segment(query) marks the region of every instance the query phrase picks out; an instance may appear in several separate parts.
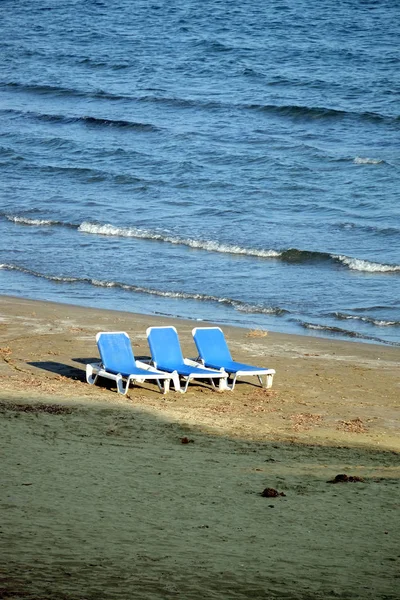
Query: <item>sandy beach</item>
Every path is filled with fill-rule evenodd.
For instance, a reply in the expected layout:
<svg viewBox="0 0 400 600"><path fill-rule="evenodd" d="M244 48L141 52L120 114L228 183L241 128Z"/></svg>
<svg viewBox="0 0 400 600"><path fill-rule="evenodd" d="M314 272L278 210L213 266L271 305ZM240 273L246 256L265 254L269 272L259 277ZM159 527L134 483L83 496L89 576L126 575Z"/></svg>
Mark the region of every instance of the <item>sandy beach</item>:
<svg viewBox="0 0 400 600"><path fill-rule="evenodd" d="M112 381L90 386L85 381L85 364L99 359L94 335L99 331L128 331L136 356L149 356L145 330L150 324L176 325L186 357L197 355L190 333L196 322L79 307L0 296L0 373L1 451L0 598L25 600L170 599L382 599L400 599L400 442L399 438L400 348L222 327L235 359L276 369L273 388L265 391L253 379L240 381L233 392L219 392L202 383L193 383L186 394L172 392L163 396L151 382L131 388L126 397L118 395ZM337 475L347 475L347 481L334 482Z"/></svg>

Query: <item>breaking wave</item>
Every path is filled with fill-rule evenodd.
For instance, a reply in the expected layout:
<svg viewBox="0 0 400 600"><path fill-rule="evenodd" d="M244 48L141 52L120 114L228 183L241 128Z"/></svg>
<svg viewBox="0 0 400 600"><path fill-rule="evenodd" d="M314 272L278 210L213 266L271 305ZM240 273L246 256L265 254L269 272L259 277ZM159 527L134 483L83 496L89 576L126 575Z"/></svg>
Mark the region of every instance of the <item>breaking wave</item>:
<svg viewBox="0 0 400 600"><path fill-rule="evenodd" d="M353 258L342 255L337 256L333 255L333 258L349 268L351 270L370 273L391 273L400 272L400 265L394 265L377 263L369 261L363 259Z"/></svg>
<svg viewBox="0 0 400 600"><path fill-rule="evenodd" d="M229 298L190 292L161 290L147 287L134 285L116 281L110 281L84 277L85 278L51 275L38 272L18 265L8 264L0 264L0 269L11 271L16 271L28 275L44 279L56 283L74 283L90 285L103 288L115 288L134 293L138 293L167 298L189 300L194 300L204 302L210 302L231 307L237 311L247 313L266 314L278 316L288 313L288 311L282 308L248 304Z"/></svg>
<svg viewBox="0 0 400 600"><path fill-rule="evenodd" d="M371 165L376 165L384 163L384 161L380 159L364 158L360 157L356 157L353 162L358 165L368 164Z"/></svg>
<svg viewBox="0 0 400 600"><path fill-rule="evenodd" d="M216 241L199 240L166 235L149 230L134 228L120 228L109 224L103 225L99 225L87 222L84 222L78 227L78 231L86 233L106 236L129 237L159 241L177 245L181 245L196 249L223 253L244 255L268 258L280 256L280 253L274 250L266 250L246 248L238 246L226 244L222 244Z"/></svg>
<svg viewBox="0 0 400 600"><path fill-rule="evenodd" d="M59 221L43 219L32 219L25 217L21 217L15 216L5 215L8 220L17 224L35 226L47 226L62 225Z"/></svg>
<svg viewBox="0 0 400 600"><path fill-rule="evenodd" d="M47 226L56 226L71 227L82 233L105 236L142 239L183 246L204 251L269 259L274 259L291 264L306 264L319 263L336 264L354 271L375 274L389 274L400 273L400 265L384 264L363 259L355 258L344 255L336 255L325 252L303 250L294 248L283 250L256 248L246 247L220 242L216 240L206 240L186 238L148 229L133 227L120 227L110 224L101 224L85 221L79 224L74 224L45 219L29 219L25 217L3 214L6 219L15 223L24 225Z"/></svg>
<svg viewBox="0 0 400 600"><path fill-rule="evenodd" d="M400 326L400 321L380 319L371 317L355 315L345 313L335 312L331 315L340 320L347 321L345 320L353 321L359 321L367 323L376 326L381 327Z"/></svg>
<svg viewBox="0 0 400 600"><path fill-rule="evenodd" d="M301 326L305 329L315 331L319 331L331 335L337 335L342 337L346 337L363 340L368 340L373 342L378 343L395 346L400 346L400 344L396 342L387 341L375 336L372 336L334 326L325 325L321 324L309 323L311 322L298 321Z"/></svg>
<svg viewBox="0 0 400 600"><path fill-rule="evenodd" d="M353 270L362 271L371 273L378 272L383 273L400 272L400 265L387 265L341 255L337 255L321 252L302 250L291 248L281 251L273 249L260 249L237 246L210 240L199 240L167 235L149 230L134 228L121 228L109 224L101 225L84 221L77 229L81 232L100 235L111 236L130 237L153 240L209 251L265 258L276 258L288 263L336 262Z"/></svg>

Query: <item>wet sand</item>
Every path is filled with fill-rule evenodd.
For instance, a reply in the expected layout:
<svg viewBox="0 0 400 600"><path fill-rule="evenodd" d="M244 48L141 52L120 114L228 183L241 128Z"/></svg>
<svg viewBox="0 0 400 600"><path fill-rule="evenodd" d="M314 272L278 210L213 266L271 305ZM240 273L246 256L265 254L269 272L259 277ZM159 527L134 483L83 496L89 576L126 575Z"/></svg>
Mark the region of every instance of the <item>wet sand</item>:
<svg viewBox="0 0 400 600"><path fill-rule="evenodd" d="M145 330L150 324L176 325L186 357L196 357L190 330L200 323L33 301L2 296L0 302L0 409L2 467L0 549L0 598L45 599L183 598L392 599L400 599L399 450L400 349L382 346L223 327L234 359L276 369L272 390L261 389L254 379L240 381L233 392L215 392L203 383L192 384L185 395L172 392L163 396L151 382L131 388L126 397L118 395L112 381L89 387L85 380L85 364L99 359L94 335L99 331L128 331L136 356L149 356ZM350 481L328 484L339 474L350 476ZM261 495L267 487L283 495Z"/></svg>

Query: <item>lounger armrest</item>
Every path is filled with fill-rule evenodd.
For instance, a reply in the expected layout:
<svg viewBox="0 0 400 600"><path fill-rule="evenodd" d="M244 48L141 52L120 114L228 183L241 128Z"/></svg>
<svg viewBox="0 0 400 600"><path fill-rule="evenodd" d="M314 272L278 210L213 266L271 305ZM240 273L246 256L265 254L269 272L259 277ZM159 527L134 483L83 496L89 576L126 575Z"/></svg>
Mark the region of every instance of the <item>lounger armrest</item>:
<svg viewBox="0 0 400 600"><path fill-rule="evenodd" d="M250 371L248 370L242 370L238 369L240 370L234 372L239 376L244 376L249 375L247 376L258 375L275 375L276 371L273 369L255 369Z"/></svg>
<svg viewBox="0 0 400 600"><path fill-rule="evenodd" d="M224 369L210 369L204 366L205 365L201 362L193 359L185 358L184 361L185 364L192 367L200 368L204 370L214 372L214 373L219 371L224 372Z"/></svg>
<svg viewBox="0 0 400 600"><path fill-rule="evenodd" d="M149 363L138 360L136 360L136 366L141 369L154 373L158 373L161 372Z"/></svg>
<svg viewBox="0 0 400 600"><path fill-rule="evenodd" d="M90 363L86 364L86 367L90 367L94 369L98 369L98 370L103 368L103 366L101 362L97 362L95 363Z"/></svg>
<svg viewBox="0 0 400 600"><path fill-rule="evenodd" d="M152 365L152 361L151 357L141 356L140 357L136 357L136 364L140 363L139 362L144 364L147 365Z"/></svg>

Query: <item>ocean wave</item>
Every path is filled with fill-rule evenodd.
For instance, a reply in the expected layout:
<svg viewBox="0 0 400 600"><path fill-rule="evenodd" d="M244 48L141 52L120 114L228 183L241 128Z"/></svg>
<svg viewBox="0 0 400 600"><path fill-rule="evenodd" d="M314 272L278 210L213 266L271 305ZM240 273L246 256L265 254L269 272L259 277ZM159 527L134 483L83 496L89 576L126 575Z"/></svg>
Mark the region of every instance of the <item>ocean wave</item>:
<svg viewBox="0 0 400 600"><path fill-rule="evenodd" d="M355 163L353 164L362 165L366 164L371 165L376 165L384 163L385 161L381 159L366 158L360 157L355 157L353 161Z"/></svg>
<svg viewBox="0 0 400 600"><path fill-rule="evenodd" d="M88 125L95 126L104 126L111 127L128 128L139 129L145 131L159 131L159 128L151 124L133 121L125 120L116 120L112 119L100 118L88 116L84 116L77 119Z"/></svg>
<svg viewBox="0 0 400 600"><path fill-rule="evenodd" d="M67 88L62 86L57 86L45 84L37 84L23 83L15 81L0 81L0 87L5 88L16 89L29 92L34 92L38 94L49 94L82 96L86 95L86 93L76 89Z"/></svg>
<svg viewBox="0 0 400 600"><path fill-rule="evenodd" d="M60 225L62 224L58 221L46 219L33 219L25 217L21 217L9 215L5 215L5 218L11 222L18 224L33 226L39 227L42 226L49 226Z"/></svg>
<svg viewBox="0 0 400 600"><path fill-rule="evenodd" d="M393 273L400 272L400 265L394 265L377 263L372 261L350 257L343 255L336 255L323 252L302 250L291 248L280 253L279 258L284 261L290 263L308 264L314 262L319 262L323 263L330 262L337 263L351 270L369 273Z"/></svg>
<svg viewBox="0 0 400 600"><path fill-rule="evenodd" d="M362 306L358 306L347 309L353 311L351 312L362 313L369 312L379 310L391 311L392 310L397 310L397 306L400 306L400 300L396 300L398 301L393 302L393 304L388 305L384 305Z"/></svg>
<svg viewBox="0 0 400 600"><path fill-rule="evenodd" d="M117 94L100 89L88 90L45 84L34 84L11 81L0 81L0 88L7 89L15 89L33 94L63 96L74 98L80 98L101 99L115 101L121 100L148 103L156 103L183 108L218 108L222 106L232 106L230 103L186 98L171 96L162 96L154 94L133 95L125 94Z"/></svg>
<svg viewBox="0 0 400 600"><path fill-rule="evenodd" d="M209 39L202 39L195 43L196 46L204 47L207 51L216 52L230 52L234 50L233 47L217 40Z"/></svg>
<svg viewBox="0 0 400 600"><path fill-rule="evenodd" d="M26 170L38 170L43 173L58 174L75 177L81 177L86 182L100 182L110 180L120 185L135 185L140 184L146 186L148 182L131 175L119 173L114 173L103 170L84 167L52 165L41 165L32 164L25 166Z"/></svg>
<svg viewBox="0 0 400 600"><path fill-rule="evenodd" d="M305 329L322 332L331 335L337 335L343 337L347 337L355 339L366 340L377 342L383 344L395 346L400 346L400 343L388 341L375 336L372 336L334 326L325 325L321 324L309 323L311 322L298 321L299 324Z"/></svg>
<svg viewBox="0 0 400 600"><path fill-rule="evenodd" d="M198 293L194 293L179 291L162 290L129 284L123 282L103 280L94 278L63 276L53 275L42 273L17 265L2 263L0 269L19 272L28 275L48 280L57 283L77 283L90 285L103 288L117 288L125 291L173 299L192 300L203 302L210 302L223 305L228 306L240 312L262 314L266 314L278 316L288 313L286 309L278 307L255 305L248 304L234 299Z"/></svg>
<svg viewBox="0 0 400 600"><path fill-rule="evenodd" d="M300 321L299 323L303 328L311 330L325 331L330 333L334 333L349 336L347 337L363 338L367 337L360 333L333 326L312 323L308 322Z"/></svg>
<svg viewBox="0 0 400 600"><path fill-rule="evenodd" d="M13 149L7 147L1 146L0 147L0 157L6 159L10 160L15 161L23 161L24 159L21 155L17 154ZM6 164L6 162L5 162L1 164Z"/></svg>
<svg viewBox="0 0 400 600"><path fill-rule="evenodd" d="M186 238L152 230L133 227L120 227L110 224L101 224L84 221L80 224L61 223L57 221L45 220L42 224L40 220L31 220L28 224L25 217L7 215L3 215L10 221L17 223L34 225L38 226L45 225L52 225L76 228L79 232L87 234L115 237L132 238L154 241L187 247L193 249L219 253L269 259L275 259L290 264L338 264L353 271L363 272L373 274L391 274L400 273L400 265L384 264L357 258L349 257L345 255L335 255L325 252L303 250L295 248L281 250L245 247L222 242L215 240L206 240Z"/></svg>
<svg viewBox="0 0 400 600"><path fill-rule="evenodd" d="M400 228L391 226L392 227L381 227L377 225L366 225L347 221L333 224L333 227L338 229L345 230L355 230L367 233L368 234L384 236L400 236Z"/></svg>
<svg viewBox="0 0 400 600"><path fill-rule="evenodd" d="M188 98L177 96L167 96L152 94L134 95L114 93L100 89L83 89L66 87L58 85L26 83L15 81L0 81L0 88L7 89L16 89L30 93L41 95L50 95L83 98L103 99L112 101L123 100L147 103L159 103L165 105L170 105L182 108L190 108L215 109L224 108L244 110L253 110L295 118L325 119L330 118L345 118L360 119L373 122L384 122L398 124L400 120L399 115L386 115L370 111L357 112L319 106L305 106L293 104L284 105L266 104L233 103L228 101L203 100L196 98ZM219 48L226 51L231 49L221 44Z"/></svg>
<svg viewBox="0 0 400 600"><path fill-rule="evenodd" d="M146 123L128 120L103 118L83 115L84 116L70 116L59 114L40 113L32 111L24 111L13 109L7 109L6 111L2 111L10 114L14 114L22 117L42 121L66 124L80 123L87 126L96 127L123 128L128 129L132 129L149 132L155 132L160 131L160 128L150 123Z"/></svg>
<svg viewBox="0 0 400 600"><path fill-rule="evenodd" d="M142 96L137 96L133 99L138 102L157 104L179 108L198 109L198 108L205 109L235 108L235 105L220 101L195 99L172 96L164 96L147 94Z"/></svg>
<svg viewBox="0 0 400 600"><path fill-rule="evenodd" d="M111 62L93 59L89 57L68 56L68 58L72 59L75 63L83 65L87 65L92 68L98 69L102 69L121 70L126 69L131 67L130 62Z"/></svg>
<svg viewBox="0 0 400 600"><path fill-rule="evenodd" d="M83 89L66 87L58 85L28 83L13 81L0 81L0 88L22 91L37 95L46 95L76 98L84 98L117 101L131 101L147 103L160 103L166 105L172 105L184 108L185 106L190 108L201 106L203 107L209 104L213 106L220 106L221 103L197 100L175 97L162 96L154 94L133 95L113 93L102 89Z"/></svg>
<svg viewBox="0 0 400 600"><path fill-rule="evenodd" d="M123 95L115 94L101 90L84 90L76 88L71 88L58 85L43 84L25 83L14 81L2 81L0 84L0 88L22 90L20 91L41 95L50 95L82 98L102 98L112 100L119 100L132 99L132 97Z"/></svg>
<svg viewBox="0 0 400 600"><path fill-rule="evenodd" d="M373 112L356 112L317 106L285 105L265 104L245 104L243 108L274 114L295 118L324 119L334 119L353 118L376 122L393 122L397 123L400 119L396 116L388 116Z"/></svg>
<svg viewBox="0 0 400 600"><path fill-rule="evenodd" d="M383 264L361 259L348 257L343 255L332 255L334 259L342 264L352 270L369 273L393 273L400 272L400 265Z"/></svg>
<svg viewBox="0 0 400 600"><path fill-rule="evenodd" d="M238 246L220 243L216 241L199 240L187 238L183 238L167 235L150 230L134 228L122 228L114 226L110 224L100 225L88 222L84 222L77 228L80 232L98 235L137 238L166 242L172 244L186 246L192 248L215 252L259 257L266 258L277 257L281 254L274 250L268 250L245 248Z"/></svg>
<svg viewBox="0 0 400 600"><path fill-rule="evenodd" d="M370 317L355 315L344 313L339 312L335 312L331 315L340 320L347 321L345 320L353 321L351 320L364 322L376 326L381 327L400 326L400 321L392 320L388 320Z"/></svg>
<svg viewBox="0 0 400 600"><path fill-rule="evenodd" d="M45 174L58 175L75 178L79 178L86 183L96 183L106 181L110 181L118 185L133 185L143 190L148 186L149 182L127 173L116 173L105 170L86 167L43 164L28 163L24 166L25 171L38 171ZM8 220L12 220L15 222L19 222L23 223L23 217L13 217L7 216ZM50 221L51 224L60 225L64 224L57 221ZM30 223L40 226L42 223ZM65 224L67 226L70 224Z"/></svg>
<svg viewBox="0 0 400 600"><path fill-rule="evenodd" d="M280 252L279 257L281 260L287 263L294 264L322 263L331 262L333 257L331 254L324 252L303 250L295 248L290 248Z"/></svg>

